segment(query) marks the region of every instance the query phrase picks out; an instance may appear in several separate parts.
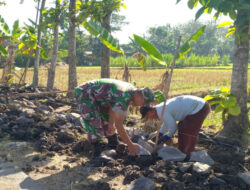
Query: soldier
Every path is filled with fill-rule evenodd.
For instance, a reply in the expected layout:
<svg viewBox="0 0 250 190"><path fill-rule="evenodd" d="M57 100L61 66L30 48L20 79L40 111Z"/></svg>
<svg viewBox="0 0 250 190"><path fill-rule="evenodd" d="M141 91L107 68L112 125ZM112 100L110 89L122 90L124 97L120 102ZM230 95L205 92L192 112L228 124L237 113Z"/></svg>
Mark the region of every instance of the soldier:
<svg viewBox="0 0 250 190"><path fill-rule="evenodd" d="M100 79L91 81L79 86L75 90L74 95L77 101L78 107L81 112L82 120L83 118L84 127L88 135L88 141L94 145L94 157L99 156L101 152L101 148L100 143L102 137L105 136L108 138L108 146L115 149L118 144L117 134L114 132L117 130L119 135L123 142L127 144L130 155L137 155L139 146L138 144L132 142L126 132L123 126L123 122L127 114L128 107L130 104L134 106L142 106L154 101L155 100L153 91L149 88L138 89L129 83L117 80L111 79Z"/></svg>

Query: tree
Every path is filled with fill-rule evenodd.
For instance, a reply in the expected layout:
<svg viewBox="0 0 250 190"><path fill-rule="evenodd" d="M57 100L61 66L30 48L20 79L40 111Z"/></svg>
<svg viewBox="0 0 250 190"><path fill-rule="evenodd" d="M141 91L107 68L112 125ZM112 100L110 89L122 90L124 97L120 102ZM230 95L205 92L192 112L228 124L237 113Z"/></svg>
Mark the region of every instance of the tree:
<svg viewBox="0 0 250 190"><path fill-rule="evenodd" d="M88 6L87 7L88 2L85 2L86 7L85 10L85 16L82 16L82 18L90 17L95 20L99 22L103 28L105 28L110 34L111 30L111 16L113 12L116 12L120 10L121 6L125 6L124 5L122 1L124 0L106 0L98 1L92 0L90 5ZM109 78L110 76L110 64L109 66L110 51L108 47L104 45L102 47L102 52L101 71L101 78Z"/></svg>
<svg viewBox="0 0 250 190"><path fill-rule="evenodd" d="M36 48L36 52L35 55L36 55L35 59L34 68L33 81L32 85L35 87L38 86L39 76L39 70L40 54L41 43L42 31L42 24L43 18L42 13L44 9L46 1L47 0L42 0L41 6L40 9L40 13L38 29L37 40L38 40L37 44L38 44Z"/></svg>
<svg viewBox="0 0 250 190"><path fill-rule="evenodd" d="M220 132L219 136L237 139L241 142L242 145L248 145L248 136L249 122L247 106L247 85L248 71L249 49L249 34L250 12L249 0L226 0L228 1L220 0L188 0L188 6L192 9L196 7L198 3L202 6L197 12L196 15L196 21L204 12L208 13L212 13L213 9L215 11L214 18L216 19L222 14L229 15L233 22L224 22L218 26L224 26L230 24L232 24L229 30L228 34L234 34L235 38L235 42L234 59L232 75L231 84L231 93L236 97L238 105L240 106L241 112L238 116L229 115L228 119L224 125L224 129ZM181 1L177 0L177 3Z"/></svg>
<svg viewBox="0 0 250 190"><path fill-rule="evenodd" d="M10 81L10 80L13 76L13 72L12 71L14 64L14 58L16 53L18 49L18 46L20 42L20 38L23 32L21 28L19 26L19 22L20 21L16 20L13 25L12 30L10 30L8 25L5 23L4 19L0 17L1 28L0 29L0 46L1 54L5 56L6 58L5 62L4 62L2 75L1 80L2 83L6 83ZM6 47L6 48L4 47L5 45Z"/></svg>
<svg viewBox="0 0 250 190"><path fill-rule="evenodd" d="M77 85L77 81L76 62L76 39L75 35L76 19L76 0L70 0L69 5L69 44L68 55L68 59L67 61L69 66L69 70L68 75L69 73L68 86L68 92L69 90L68 96L73 96L73 91L74 89Z"/></svg>
<svg viewBox="0 0 250 190"><path fill-rule="evenodd" d="M175 44L177 43L178 37L179 35L180 37L180 32L177 27L171 27L169 24L164 26L153 27L149 28L147 32L147 39L162 53L166 53L166 52L174 54L175 48ZM189 34L191 34L190 32Z"/></svg>
<svg viewBox="0 0 250 190"><path fill-rule="evenodd" d="M49 67L48 73L47 88L48 90L52 90L54 86L55 74L56 63L57 59L59 42L59 30L60 18L61 14L63 14L64 7L61 4L61 0L56 0L55 4L55 8L51 8L48 12L50 17L49 16L49 20L53 28L53 44L51 60L50 69Z"/></svg>
<svg viewBox="0 0 250 190"><path fill-rule="evenodd" d="M36 30L34 26L30 25L26 25L24 28L24 34L22 38L21 37L21 42L19 45L19 53L25 55L25 54L28 55L28 59L25 66L25 69L22 75L21 76L19 84L24 84L26 79L26 75L31 61L31 57L34 56L35 50L37 46L37 41Z"/></svg>

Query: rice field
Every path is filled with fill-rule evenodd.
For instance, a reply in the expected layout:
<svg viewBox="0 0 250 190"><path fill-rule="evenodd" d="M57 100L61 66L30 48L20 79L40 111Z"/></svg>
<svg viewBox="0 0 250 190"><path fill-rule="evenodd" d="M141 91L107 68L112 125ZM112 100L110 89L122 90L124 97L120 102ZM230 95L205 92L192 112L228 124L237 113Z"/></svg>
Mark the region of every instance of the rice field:
<svg viewBox="0 0 250 190"><path fill-rule="evenodd" d="M226 87L230 87L231 79L231 69L227 67L222 68L195 68L175 69L173 75L170 88L170 94L177 94L185 92L198 91L217 88ZM135 69L130 70L131 78L130 82L139 87L143 87L147 86L153 88L154 88L161 82L161 77L165 71L164 69L152 69L146 71ZM100 67L77 67L77 78L78 84L84 83L84 82L95 79L100 78ZM68 67L58 67L56 70L55 88L62 90L67 90L68 80ZM48 73L46 68L41 68L39 71L39 85L46 86ZM123 69L119 68L111 68L111 78L118 79L122 80ZM26 83L31 84L32 82L33 72L31 68L28 72ZM248 85L250 88L250 77L248 77ZM14 82L18 82L17 76L15 77Z"/></svg>

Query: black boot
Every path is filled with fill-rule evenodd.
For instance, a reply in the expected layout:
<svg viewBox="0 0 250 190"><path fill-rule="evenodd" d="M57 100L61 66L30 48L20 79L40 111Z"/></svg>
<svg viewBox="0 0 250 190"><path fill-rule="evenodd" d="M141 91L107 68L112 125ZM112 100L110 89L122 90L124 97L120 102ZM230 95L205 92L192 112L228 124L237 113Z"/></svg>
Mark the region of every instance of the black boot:
<svg viewBox="0 0 250 190"><path fill-rule="evenodd" d="M116 148L119 143L118 139L117 134L112 135L114 136L107 137L108 139L108 146L112 149L116 149Z"/></svg>
<svg viewBox="0 0 250 190"><path fill-rule="evenodd" d="M92 144L94 148L93 153L93 157L99 157L101 153L102 148L100 143L98 142Z"/></svg>

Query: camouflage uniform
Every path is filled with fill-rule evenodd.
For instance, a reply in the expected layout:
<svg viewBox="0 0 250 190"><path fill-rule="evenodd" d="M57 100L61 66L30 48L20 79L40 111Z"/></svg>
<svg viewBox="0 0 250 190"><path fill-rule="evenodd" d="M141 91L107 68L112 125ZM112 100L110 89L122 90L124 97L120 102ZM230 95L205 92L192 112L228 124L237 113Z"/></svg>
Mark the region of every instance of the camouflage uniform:
<svg viewBox="0 0 250 190"><path fill-rule="evenodd" d="M86 131L88 135L88 140L92 143L99 141L101 141L101 137L105 135L105 133L108 129L108 112L110 107L114 112L126 116L128 106L135 92L136 88L132 85L128 83L116 80L110 79L100 79L98 80L94 80L77 87L74 94L76 98L79 110L80 110L84 125Z"/></svg>

